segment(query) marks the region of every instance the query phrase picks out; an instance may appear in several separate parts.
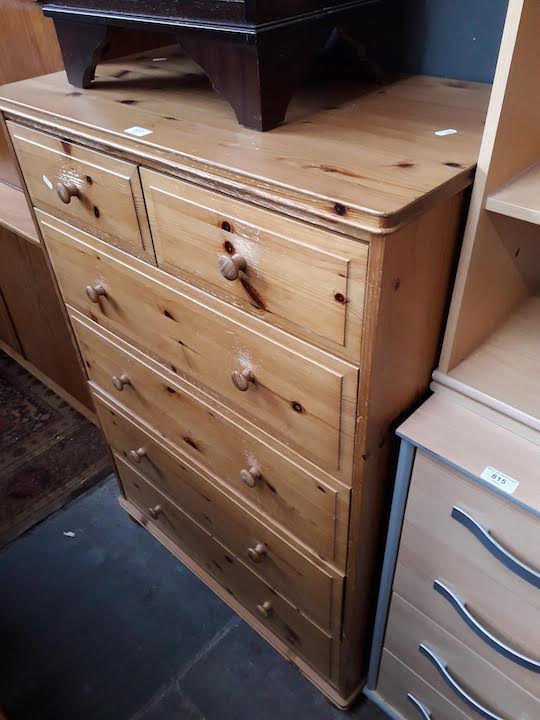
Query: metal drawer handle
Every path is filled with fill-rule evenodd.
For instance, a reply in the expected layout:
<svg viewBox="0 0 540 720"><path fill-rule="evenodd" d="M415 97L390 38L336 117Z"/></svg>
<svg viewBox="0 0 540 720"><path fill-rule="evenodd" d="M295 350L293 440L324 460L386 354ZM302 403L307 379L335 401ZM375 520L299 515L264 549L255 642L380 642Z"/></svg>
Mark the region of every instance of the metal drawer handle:
<svg viewBox="0 0 540 720"><path fill-rule="evenodd" d="M489 720L505 720L501 716L497 715L482 705L464 690L456 681L449 672L446 665L434 654L432 650L423 643L419 645L419 649L433 664L439 672L444 680L455 693L468 705L481 715Z"/></svg>
<svg viewBox="0 0 540 720"><path fill-rule="evenodd" d="M520 577L537 588L540 588L540 573L524 563L516 557L495 540L488 530L481 526L476 520L460 507L454 506L451 512L451 517L456 520L471 532L490 553L505 566Z"/></svg>
<svg viewBox="0 0 540 720"><path fill-rule="evenodd" d="M432 716L430 711L426 707L423 703L410 693L408 692L407 697L409 700L416 708L424 719L425 720L432 720Z"/></svg>
<svg viewBox="0 0 540 720"><path fill-rule="evenodd" d="M502 655L519 665L537 673L540 673L540 662L524 655L504 643L487 630L470 612L467 608L465 603L459 598L445 585L439 580L435 580L433 584L434 589L450 603L468 626L486 643Z"/></svg>

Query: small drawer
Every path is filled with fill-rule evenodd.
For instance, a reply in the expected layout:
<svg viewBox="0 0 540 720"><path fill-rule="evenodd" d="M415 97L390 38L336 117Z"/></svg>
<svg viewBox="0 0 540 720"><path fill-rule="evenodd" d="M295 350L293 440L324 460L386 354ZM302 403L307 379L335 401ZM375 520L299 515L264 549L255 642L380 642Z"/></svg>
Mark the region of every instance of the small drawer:
<svg viewBox="0 0 540 720"><path fill-rule="evenodd" d="M272 631L315 668L327 677L330 673L332 641L331 637L319 629L271 587L250 571L248 567L176 506L147 482L141 474L118 458L118 468L121 483L127 498L160 530L219 583L226 592L242 604Z"/></svg>
<svg viewBox="0 0 540 720"><path fill-rule="evenodd" d="M159 487L169 477L179 455L203 466L215 479L234 492L239 499L271 519L269 524L276 524L311 548L318 556L345 569L349 508L349 489L322 482L286 459L263 441L243 430L214 406L210 406L177 383L173 385L118 349L109 347L101 337L93 339L76 321L91 379L122 402L123 406L94 393L94 400L101 423L110 444L123 456L141 466L149 479ZM128 367L133 387L142 387L141 393L117 392L110 379L117 367ZM134 417L128 408L140 415L152 428L151 435L134 422ZM167 400L163 398L163 382L176 393L167 392ZM135 453L142 448L145 453L141 458Z"/></svg>
<svg viewBox="0 0 540 720"><path fill-rule="evenodd" d="M467 720L470 716L466 715L422 679L388 651L384 650L382 656L376 692L379 698L404 720Z"/></svg>
<svg viewBox="0 0 540 720"><path fill-rule="evenodd" d="M384 648L396 657L467 715L475 718L482 717L494 720L512 720L516 718L523 720L534 720L540 717L540 702L506 676L403 599L394 593L392 599L384 644Z"/></svg>
<svg viewBox="0 0 540 720"><path fill-rule="evenodd" d="M35 207L53 214L148 262L155 264L155 259L137 166L58 138L9 122L8 127L29 194Z"/></svg>
<svg viewBox="0 0 540 720"><path fill-rule="evenodd" d="M88 319L141 348L164 366L189 378L235 405L239 411L333 474L349 479L352 471L358 369L281 331L267 325L156 269L135 260L93 238L40 213L40 224L62 293L66 304L84 314Z"/></svg>
<svg viewBox="0 0 540 720"><path fill-rule="evenodd" d="M359 241L355 242L248 204L147 169L141 169L141 175L158 264L160 268L204 289L237 306L320 346L331 350L359 363L368 259L368 245Z"/></svg>
<svg viewBox="0 0 540 720"><path fill-rule="evenodd" d="M530 692L540 698L540 590L536 584L540 550L540 520L531 513L429 456L417 451L406 511L393 589L399 594Z"/></svg>

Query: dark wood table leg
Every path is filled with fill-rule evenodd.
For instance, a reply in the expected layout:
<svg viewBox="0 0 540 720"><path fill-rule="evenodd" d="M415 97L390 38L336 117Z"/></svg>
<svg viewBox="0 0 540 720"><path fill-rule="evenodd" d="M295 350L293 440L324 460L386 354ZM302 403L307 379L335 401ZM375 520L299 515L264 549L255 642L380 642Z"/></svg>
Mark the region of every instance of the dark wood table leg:
<svg viewBox="0 0 540 720"><path fill-rule="evenodd" d="M97 63L101 60L111 40L112 34L112 28L106 25L99 24L79 23L61 20L55 20L55 26L69 82L76 87L88 88L94 78Z"/></svg>
<svg viewBox="0 0 540 720"><path fill-rule="evenodd" d="M274 128L283 121L292 95L302 81L315 54L322 46L331 32L332 24L318 22L270 30L257 35L225 33L202 30L183 30L177 34L179 43L185 51L207 74L215 90L225 98L235 111L238 121L246 127L262 131Z"/></svg>

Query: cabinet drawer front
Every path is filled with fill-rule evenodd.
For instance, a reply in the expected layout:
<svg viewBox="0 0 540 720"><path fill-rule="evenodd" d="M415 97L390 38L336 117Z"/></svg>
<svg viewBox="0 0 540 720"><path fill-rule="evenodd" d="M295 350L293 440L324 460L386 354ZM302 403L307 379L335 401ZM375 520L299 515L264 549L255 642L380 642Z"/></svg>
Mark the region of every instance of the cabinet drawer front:
<svg viewBox="0 0 540 720"><path fill-rule="evenodd" d="M285 218L273 213L143 168L141 175L155 247L158 266L268 321L358 362L359 358L367 268L368 244L354 242ZM219 262L225 265L220 272Z"/></svg>
<svg viewBox="0 0 540 720"><path fill-rule="evenodd" d="M249 568L220 543L145 480L143 476L124 463L121 459L117 459L120 480L127 498L168 537L220 583L229 594L241 603L270 629L323 674L328 676L330 671L332 638L317 628L293 606L277 594L272 588L251 572ZM159 514L153 519L148 511L155 515L155 507L159 505ZM270 610L264 612L266 602L271 604Z"/></svg>
<svg viewBox="0 0 540 720"><path fill-rule="evenodd" d="M262 543L266 546L266 553L261 553L260 562L254 564L254 570L308 613L317 622L325 627L330 626L333 617L338 617L341 595L341 577L317 566L296 550L285 540L211 483L178 458L176 462L161 452L156 458L156 462L166 466L158 484L171 498L198 521L216 535L240 556L248 558L252 553L248 550ZM164 423L173 422L177 411L185 416L188 429L190 424L191 410L195 406L179 387L150 371L125 353L117 353L112 343L100 342L93 330L86 330L80 322L74 320L74 327L91 380L101 388L114 376L128 375L130 382L122 391L114 390L115 396L134 412L147 409L156 394L161 400L159 409ZM192 430L180 428L189 446L205 443Z"/></svg>
<svg viewBox="0 0 540 720"><path fill-rule="evenodd" d="M306 453L331 472L350 470L354 437L357 377L357 369L275 329L266 328L274 335L263 334L264 325L237 311L235 316L224 304L172 277L135 261L94 239L54 228L54 222L40 216L41 226L65 302L108 330L140 346L167 367L187 376L234 403L240 410L283 438L286 443ZM91 302L84 288L97 286L97 282L106 294ZM253 373L253 382L247 378L247 373Z"/></svg>
<svg viewBox="0 0 540 720"><path fill-rule="evenodd" d="M405 720L467 720L468 716L462 712L388 651L384 650L382 656L376 694Z"/></svg>
<svg viewBox="0 0 540 720"><path fill-rule="evenodd" d="M137 166L40 132L8 122L9 130L32 202L38 208L59 217L148 262L156 264L146 216ZM77 194L71 196L67 193L62 201L57 190L58 184Z"/></svg>
<svg viewBox="0 0 540 720"><path fill-rule="evenodd" d="M344 568L345 562L348 522L349 490L333 488L310 475L230 421L217 410L175 385L177 395L169 393L170 401L163 404L162 393L164 380L142 365L133 374L133 385L141 386L145 404L136 401L134 409L128 389L120 395L110 383L112 368L123 366L126 356L118 351L100 353L98 343L83 340L86 358L91 366L89 372L99 385L125 402L122 406L94 394L94 400L102 426L111 445L131 463L135 462L152 482L167 492L164 486L178 457L187 457L191 462L202 463L216 481L223 482L242 499L310 547L319 556ZM128 405L136 411L146 412L143 419L152 425L152 435L133 422L133 415L126 414ZM176 445L167 452L162 448L167 439ZM162 403L161 407L152 407L153 397L158 397ZM136 452L141 448L146 452L141 458ZM155 439L156 432L165 437ZM157 391L155 395L150 391L153 386ZM78 336L86 337L82 329ZM255 482L252 488L246 480Z"/></svg>
<svg viewBox="0 0 540 720"><path fill-rule="evenodd" d="M484 546L472 532L455 517L454 507L460 507L491 533L500 544L532 567L538 563L540 528L539 519L440 462L417 452L406 512L394 585L398 593L529 691L540 698L540 590L505 565ZM503 646L515 651L514 655L506 651Z"/></svg>
<svg viewBox="0 0 540 720"><path fill-rule="evenodd" d="M466 714L472 717L493 717L493 720L520 718L520 720L530 720L540 717L540 702L479 656L420 612L398 595L393 594L385 640L385 648ZM465 694L469 695L470 701L466 699Z"/></svg>

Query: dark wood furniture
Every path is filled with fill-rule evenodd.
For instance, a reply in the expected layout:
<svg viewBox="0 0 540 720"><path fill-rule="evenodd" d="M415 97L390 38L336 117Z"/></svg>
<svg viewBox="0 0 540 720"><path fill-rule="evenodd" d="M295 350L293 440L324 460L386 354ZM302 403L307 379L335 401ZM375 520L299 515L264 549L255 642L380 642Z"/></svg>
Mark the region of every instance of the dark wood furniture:
<svg viewBox="0 0 540 720"><path fill-rule="evenodd" d="M372 4L377 0L216 0L137 0L65 0L59 3L49 0L41 0L45 14L53 17L70 83L78 87L88 88L94 79L96 67L112 41L116 28L133 27L165 32L174 35L181 46L207 73L215 90L225 97L233 108L240 123L256 130L270 130L282 122L293 93L301 81L316 52L325 44L334 28L345 29L359 19L364 6Z"/></svg>

